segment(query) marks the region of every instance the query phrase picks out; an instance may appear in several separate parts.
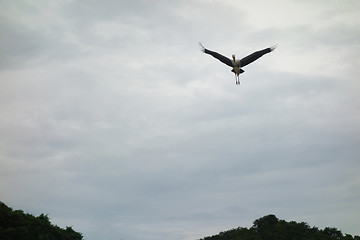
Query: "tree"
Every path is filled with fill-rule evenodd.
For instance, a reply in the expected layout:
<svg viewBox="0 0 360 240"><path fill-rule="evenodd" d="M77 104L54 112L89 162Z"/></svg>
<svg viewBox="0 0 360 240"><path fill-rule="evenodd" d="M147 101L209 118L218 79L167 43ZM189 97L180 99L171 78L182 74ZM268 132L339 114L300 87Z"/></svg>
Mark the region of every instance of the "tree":
<svg viewBox="0 0 360 240"><path fill-rule="evenodd" d="M204 240L360 240L360 236L352 236L348 234L343 235L339 229L326 227L324 230L320 230L316 227L310 227L308 223L304 222L297 223L296 221L287 222L284 220L279 220L275 215L271 214L258 219L253 222L253 226L249 229L240 227L236 229L231 230L222 232L220 234L209 237L205 237Z"/></svg>
<svg viewBox="0 0 360 240"><path fill-rule="evenodd" d="M330 237L330 238L335 239L340 239L344 236L343 235L338 229L334 228L332 228L326 227L323 231L323 233Z"/></svg>
<svg viewBox="0 0 360 240"><path fill-rule="evenodd" d="M272 228L278 223L278 219L275 215L271 214L272 215L268 215L254 221L253 226L253 228L257 230L258 231L264 231L270 228Z"/></svg>
<svg viewBox="0 0 360 240"><path fill-rule="evenodd" d="M22 210L17 210L13 211L11 208L7 207L4 203L0 202L0 240L15 240L13 239L29 240L37 239L38 240L82 240L83 238L81 233L76 232L70 227L63 229L56 226L52 225L48 216L43 214L37 217L29 214L25 214Z"/></svg>

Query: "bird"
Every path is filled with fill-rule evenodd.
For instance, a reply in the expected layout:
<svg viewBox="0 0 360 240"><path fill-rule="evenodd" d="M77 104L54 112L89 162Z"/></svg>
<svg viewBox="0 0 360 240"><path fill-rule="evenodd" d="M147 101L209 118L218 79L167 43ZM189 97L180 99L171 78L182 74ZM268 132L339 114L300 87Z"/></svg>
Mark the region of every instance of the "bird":
<svg viewBox="0 0 360 240"><path fill-rule="evenodd" d="M223 63L231 67L232 67L232 71L235 75L236 84L241 84L239 79L239 75L245 71L241 68L253 62L264 55L273 51L274 51L277 46L278 45L274 45L268 48L263 49L255 52L239 60L235 58L235 54L232 55L232 59L230 59L218 53L205 48L201 43L200 41L199 43L202 49L200 50L203 52L210 55L219 60Z"/></svg>

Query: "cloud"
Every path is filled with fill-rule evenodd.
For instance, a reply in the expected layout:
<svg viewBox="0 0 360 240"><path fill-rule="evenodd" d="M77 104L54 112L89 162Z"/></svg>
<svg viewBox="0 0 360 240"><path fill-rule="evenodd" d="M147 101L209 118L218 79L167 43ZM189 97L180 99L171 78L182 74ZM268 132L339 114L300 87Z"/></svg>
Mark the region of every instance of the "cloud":
<svg viewBox="0 0 360 240"><path fill-rule="evenodd" d="M72 225L88 239L156 239L162 238L195 239L239 226L250 226L252 221L272 212L284 219L306 221L311 225L337 227L347 233L357 234L356 214L359 181L356 171L358 165L359 119L357 68L359 24L354 1L343 5L307 2L303 3L270 4L262 1L247 3L211 1L143 2L108 1L79 1L2 3L1 28L5 34L0 36L2 82L0 107L2 112L0 151L0 192L9 206L37 214L45 213L60 226ZM277 50L245 68L241 77L242 85L238 87L229 68L199 51L198 40L209 48L227 55L242 56L275 43L279 44ZM298 10L308 10L305 18Z"/></svg>

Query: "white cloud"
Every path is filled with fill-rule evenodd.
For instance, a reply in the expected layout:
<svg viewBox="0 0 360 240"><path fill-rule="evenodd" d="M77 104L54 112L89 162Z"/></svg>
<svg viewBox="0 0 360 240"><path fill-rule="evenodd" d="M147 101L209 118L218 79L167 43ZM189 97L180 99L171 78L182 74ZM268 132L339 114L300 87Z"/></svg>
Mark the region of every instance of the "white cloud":
<svg viewBox="0 0 360 240"><path fill-rule="evenodd" d="M301 219L311 224L338 227L346 233L359 234L354 224L358 218L353 211L357 206L359 180L355 171L358 166L359 121L358 70L358 24L355 0L341 6L335 2L323 6L313 2L280 4L257 1L249 3L210 1L155 2L151 4L145 1L120 2L110 1L92 1L32 2L2 3L1 27L6 34L0 37L0 48L5 50L1 57L1 71L0 106L2 113L0 132L3 137L0 141L0 192L6 204L35 214L46 213L60 226L72 225L89 239L157 239L161 238L195 239L237 226L250 226L252 221L268 213L274 213L287 220ZM278 49L245 68L241 86L236 86L234 77L228 67L199 51L198 41L213 50L229 55L242 56L275 43L279 44Z"/></svg>

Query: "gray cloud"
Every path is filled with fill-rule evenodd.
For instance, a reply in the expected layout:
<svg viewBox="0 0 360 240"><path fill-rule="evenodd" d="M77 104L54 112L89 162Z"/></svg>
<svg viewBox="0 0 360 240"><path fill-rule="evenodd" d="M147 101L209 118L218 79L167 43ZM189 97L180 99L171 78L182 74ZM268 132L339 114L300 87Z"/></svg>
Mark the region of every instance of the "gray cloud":
<svg viewBox="0 0 360 240"><path fill-rule="evenodd" d="M6 204L35 214L48 213L53 222L61 226L72 225L88 239L169 239L195 239L234 227L249 226L257 218L270 213L289 220L307 221L310 225L338 227L347 233L358 234L356 224L359 220L354 210L358 208L359 189L358 166L359 123L358 67L358 13L352 5L321 4L309 2L299 4L291 1L288 5L272 4L271 10L259 15L261 1L245 4L206 1L144 2L109 1L70 1L26 3L2 3L1 37L0 106L2 113L0 132L3 137L0 141L0 192ZM244 69L241 87L235 86L231 70L199 51L198 40L208 47L227 55L234 53L239 57L275 43L280 44L277 50ZM306 18L299 18L294 9L312 9Z"/></svg>

